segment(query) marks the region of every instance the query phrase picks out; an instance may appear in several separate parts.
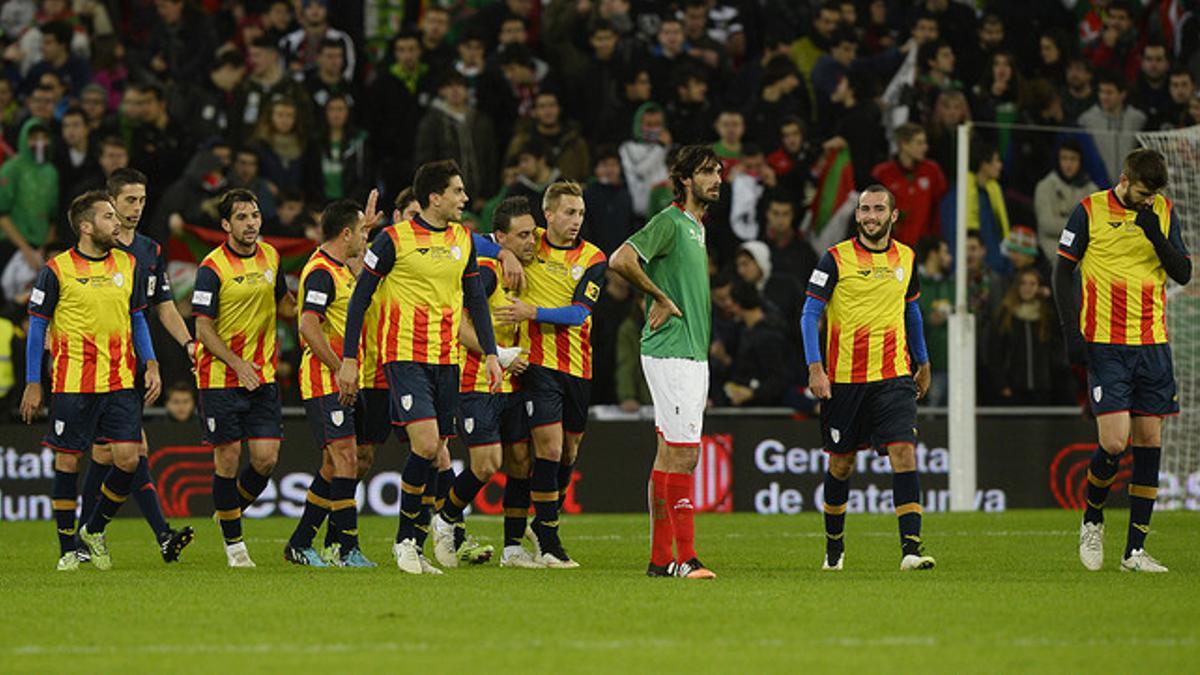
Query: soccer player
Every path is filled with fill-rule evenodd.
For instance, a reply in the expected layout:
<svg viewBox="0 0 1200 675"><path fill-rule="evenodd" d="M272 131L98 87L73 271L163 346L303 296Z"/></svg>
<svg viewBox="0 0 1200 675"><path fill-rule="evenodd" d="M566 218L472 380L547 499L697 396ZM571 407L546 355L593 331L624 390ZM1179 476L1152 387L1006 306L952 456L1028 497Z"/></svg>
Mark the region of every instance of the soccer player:
<svg viewBox="0 0 1200 675"><path fill-rule="evenodd" d="M43 401L41 368L48 330L53 361L50 409L50 429L42 443L56 452L52 501L60 545L59 571L77 570L75 514L79 455L91 447L97 436L109 439L114 464L105 477L98 503L78 533L97 569L108 570L112 564L103 531L130 493L141 447L141 403L134 388L136 356L146 362L145 401L155 400L161 391L160 375L143 310L146 304L146 282L134 256L116 247L121 222L106 193L92 190L74 199L69 209L69 222L78 237L78 245L52 258L36 279L29 303L30 329L26 347L26 385L19 410L28 424Z"/></svg>
<svg viewBox="0 0 1200 675"><path fill-rule="evenodd" d="M410 442L410 453L402 472L400 520L393 550L399 569L412 574L441 572L425 560L418 547L418 525L430 522L433 495L425 489L436 477L435 459L445 450L445 440L453 434L459 387L458 331L464 307L470 314L486 358L484 368L493 392L500 386L501 374L487 301L479 282L478 266L470 231L459 222L468 197L457 164L452 161L437 161L419 167L412 185L421 210L416 218L386 227L369 247L349 305L342 361L337 383L342 393L356 393L359 377L357 359L362 336L363 316L378 288L381 295L382 350L393 426L403 427Z"/></svg>
<svg viewBox="0 0 1200 675"><path fill-rule="evenodd" d="M920 491L915 456L916 427L916 401L929 389L930 371L919 305L919 282L912 249L890 237L898 216L893 195L884 187L874 183L861 192L855 212L857 235L828 249L810 277L801 322L810 389L821 402L821 422L824 447L829 456L824 485L826 552L823 570L844 569L844 525L850 478L858 451L871 448L888 455L893 471L893 501L898 518L902 555L900 570L933 569L936 560L922 552ZM828 325L826 348L828 374L821 361L819 320L826 310ZM911 364L918 364L914 377Z"/></svg>
<svg viewBox="0 0 1200 675"><path fill-rule="evenodd" d="M535 454L530 488L535 515L531 529L539 552L538 561L550 568L574 568L580 565L569 558L559 539L559 518L586 425L592 372L591 341L592 309L602 289L608 259L599 248L579 238L585 208L580 185L569 181L559 181L546 188L542 205L547 225L539 234L535 255L537 261L525 269L526 286L519 297L509 296L512 304L494 309L497 322L520 324L520 347L527 355L529 366L520 377Z"/></svg>
<svg viewBox="0 0 1200 675"><path fill-rule="evenodd" d="M721 163L709 145L689 145L680 149L670 170L676 201L657 215L613 253L612 268L647 295L647 321L641 337L641 361L654 405L658 446L648 489L652 522L652 549L647 575L653 577L677 576L694 579L713 579L716 575L699 560L694 547L694 507L691 500L694 470L698 460L709 380L708 359L711 325L711 311L705 229L702 222L706 209L719 200Z"/></svg>
<svg viewBox="0 0 1200 675"><path fill-rule="evenodd" d="M168 333L187 351L189 358L194 361L195 343L175 304L167 275L166 262L161 245L136 230L146 203L146 176L133 168L122 168L112 172L107 181L106 188L121 223L116 247L133 255L147 282L147 301ZM144 431L131 493L154 533L164 562L174 562L195 536L190 525L177 530L170 528L162 511L155 485L149 473L148 446ZM96 442L92 448L91 461L84 476L81 513L85 519L89 516L99 497L101 485L112 463L112 450L106 442Z"/></svg>
<svg viewBox="0 0 1200 675"><path fill-rule="evenodd" d="M1079 557L1086 570L1100 570L1103 564L1104 504L1132 431L1133 470L1129 487L1130 519L1121 566L1122 571L1162 573L1169 569L1145 552L1145 542L1158 489L1162 418L1180 412L1167 333L1165 284L1168 277L1182 286L1190 281L1193 266L1182 238L1182 226L1169 199L1159 194L1169 180L1163 155L1151 149L1136 149L1127 155L1117 186L1085 197L1072 213L1060 237L1053 284L1070 358L1073 365L1086 365L1090 404L1097 421L1099 444L1089 466L1085 509L1079 537ZM1079 269L1083 300L1075 293L1074 270Z"/></svg>
<svg viewBox="0 0 1200 675"><path fill-rule="evenodd" d="M227 241L206 256L197 272L192 301L199 344L196 357L196 373L205 443L214 446L213 498L230 567L255 567L243 539L241 514L264 490L277 460L282 433L280 400L275 378L277 357L276 316L293 317L296 307L280 271L280 256L273 246L257 240L263 219L255 195L246 189L233 189L224 193L217 204L222 227L228 234ZM247 442L250 461L239 476L238 469L243 440Z"/></svg>
<svg viewBox="0 0 1200 675"><path fill-rule="evenodd" d="M355 427L355 396L338 391L335 376L341 365L340 352L343 346L347 309L356 279L346 261L363 253L371 219L375 218L375 202L379 192L371 191L365 214L354 201L340 200L326 206L321 217L323 243L312 255L302 271L300 281L302 308L299 328L304 346L299 373L300 388L307 415L323 456L322 466L310 485L303 514L284 550L284 559L296 564L323 567L329 566L312 546L312 540L325 516L329 516L329 531L334 533L339 553L333 564L347 567L375 567L359 549L355 495L358 476L358 456Z"/></svg>
<svg viewBox="0 0 1200 675"><path fill-rule="evenodd" d="M491 394L483 369L482 352L470 321L463 322L460 351L462 364L458 422L459 434L469 451L470 467L459 474L433 522L436 557L444 566L455 567L459 560L479 561L485 548L490 559L490 547L481 547L466 538L463 512L503 463L509 468L508 480L528 479L529 474L529 433L523 399L513 379L527 368L527 361L519 358L518 327L515 323L497 323L494 328L500 362L505 369L499 394ZM492 219L496 241L525 264L533 262L536 244L535 223L525 197L510 197L500 203ZM517 292L503 285L499 263L496 258L479 256L480 280L492 311L508 304L507 296ZM506 518L505 545L501 565L515 567L543 567L520 545L529 504L526 500L518 529L512 528ZM525 480L527 499L529 483Z"/></svg>

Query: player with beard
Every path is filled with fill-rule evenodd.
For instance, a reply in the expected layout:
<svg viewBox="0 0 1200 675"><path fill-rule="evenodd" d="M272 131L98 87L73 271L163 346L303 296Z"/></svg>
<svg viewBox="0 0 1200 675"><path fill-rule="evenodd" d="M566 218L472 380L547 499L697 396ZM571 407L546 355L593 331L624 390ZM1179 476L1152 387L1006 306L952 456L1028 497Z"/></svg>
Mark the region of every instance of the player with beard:
<svg viewBox="0 0 1200 675"><path fill-rule="evenodd" d="M720 198L720 161L708 145L692 145L681 148L670 171L676 201L654 217L615 252L610 266L647 295L647 320L641 336L641 361L654 405L658 444L649 487L649 503L652 519L652 547L647 576L711 579L716 575L699 560L694 545L693 473L698 460L709 379L708 358L711 328L711 309L705 229L702 222L706 209Z"/></svg>
<svg viewBox="0 0 1200 675"><path fill-rule="evenodd" d="M824 481L826 552L823 570L842 570L844 561L844 526L850 478L858 451L872 448L888 456L893 470L893 498L899 523L902 552L900 570L932 569L936 561L922 552L920 494L915 455L917 401L929 389L930 371L919 306L919 279L914 266L915 252L890 236L898 216L893 195L884 187L875 183L861 192L855 212L857 235L830 248L811 275L801 321L805 356L809 367L809 388L820 399L823 442L830 459ZM828 328L826 343L827 372L821 360L819 321L826 309ZM911 368L914 359L917 365L915 377Z"/></svg>

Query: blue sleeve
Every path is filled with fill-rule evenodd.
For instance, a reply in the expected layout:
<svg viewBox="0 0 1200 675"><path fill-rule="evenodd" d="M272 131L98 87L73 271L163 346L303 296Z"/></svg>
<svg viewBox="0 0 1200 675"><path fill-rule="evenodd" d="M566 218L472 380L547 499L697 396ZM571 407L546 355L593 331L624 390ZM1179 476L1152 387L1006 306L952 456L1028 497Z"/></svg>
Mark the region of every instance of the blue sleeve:
<svg viewBox="0 0 1200 675"><path fill-rule="evenodd" d="M214 269L203 264L197 271L192 298L192 315L202 315L213 319L217 319L221 281Z"/></svg>
<svg viewBox="0 0 1200 675"><path fill-rule="evenodd" d="M28 313L33 317L40 317L48 322L53 317L59 296L59 286L58 277L48 265L42 268L35 281L31 294L28 306Z"/></svg>
<svg viewBox="0 0 1200 675"><path fill-rule="evenodd" d="M136 354L141 361L145 362L157 360L154 350L147 321L143 310L140 309L133 312L131 316L133 339Z"/></svg>
<svg viewBox="0 0 1200 675"><path fill-rule="evenodd" d="M148 297L151 304L155 305L174 300L167 274L167 265L161 245L156 245L157 250L155 270L147 280L148 286Z"/></svg>
<svg viewBox="0 0 1200 675"><path fill-rule="evenodd" d="M536 307L536 320L543 323L573 326L581 326L590 314L590 310L587 306L576 304L563 307L551 308Z"/></svg>
<svg viewBox="0 0 1200 675"><path fill-rule="evenodd" d="M1073 210L1061 234L1057 251L1058 255L1077 263L1081 260L1088 246L1089 220L1087 212L1081 202Z"/></svg>
<svg viewBox="0 0 1200 675"><path fill-rule="evenodd" d="M26 342L26 383L39 383L41 379L42 364L45 347L45 338L49 322L45 317L31 312L29 324L29 330Z"/></svg>
<svg viewBox="0 0 1200 675"><path fill-rule="evenodd" d="M911 354L918 365L923 365L929 362L929 358L923 330L923 319L919 304L915 299L911 299L906 304L905 320L906 326L907 343Z"/></svg>
<svg viewBox="0 0 1200 675"><path fill-rule="evenodd" d="M343 352L343 358L357 358L361 339L363 320L380 281L394 266L396 254L394 245L389 234L384 230L379 233L364 256L364 266L358 277L348 305Z"/></svg>
<svg viewBox="0 0 1200 675"><path fill-rule="evenodd" d="M462 279L464 299L464 306L469 313L475 328L480 345L486 355L497 355L496 341L486 295L481 282L477 260L473 246L468 259L467 267Z"/></svg>
<svg viewBox="0 0 1200 675"><path fill-rule="evenodd" d="M806 364L820 363L822 359L820 348L819 322L827 302L816 295L810 294L803 307L801 317L801 327Z"/></svg>
<svg viewBox="0 0 1200 675"><path fill-rule="evenodd" d="M607 262L599 262L590 267L581 278L576 288L571 305L552 308L536 307L536 320L543 323L572 326L580 326L585 322L591 312L603 286L605 278L604 274L607 267Z"/></svg>
<svg viewBox="0 0 1200 675"><path fill-rule="evenodd" d="M497 258L501 250L501 246L490 238L473 232L472 237L475 250L479 256L491 258Z"/></svg>
<svg viewBox="0 0 1200 675"><path fill-rule="evenodd" d="M838 280L838 271L836 262L830 252L826 251L811 274L806 291L807 295L827 303L832 296L834 288Z"/></svg>

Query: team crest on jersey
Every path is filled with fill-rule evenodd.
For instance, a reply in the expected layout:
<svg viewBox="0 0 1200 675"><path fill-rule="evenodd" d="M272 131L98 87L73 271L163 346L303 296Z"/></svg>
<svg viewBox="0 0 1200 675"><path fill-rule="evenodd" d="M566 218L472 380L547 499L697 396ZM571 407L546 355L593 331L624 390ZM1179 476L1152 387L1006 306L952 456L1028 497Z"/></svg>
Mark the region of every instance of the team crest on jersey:
<svg viewBox="0 0 1200 675"><path fill-rule="evenodd" d="M573 280L577 281L581 279L584 273L584 268L579 265L574 265L570 270L570 275Z"/></svg>
<svg viewBox="0 0 1200 675"><path fill-rule="evenodd" d="M413 401L412 395L406 394L402 395L400 401L403 409L407 411L411 409Z"/></svg>
<svg viewBox="0 0 1200 675"><path fill-rule="evenodd" d="M113 274L112 281L113 285L119 288L123 287L124 281L124 277L122 273L118 272Z"/></svg>
<svg viewBox="0 0 1200 675"><path fill-rule="evenodd" d="M462 257L462 249L458 246L453 246L450 250L452 257L456 260L460 260Z"/></svg>
<svg viewBox="0 0 1200 675"><path fill-rule="evenodd" d="M207 425L210 432L215 432L216 426L216 420L212 417L208 417L206 421L207 421Z"/></svg>
<svg viewBox="0 0 1200 675"><path fill-rule="evenodd" d="M270 268L263 271L263 276L267 283L271 283L273 279L273 272Z"/></svg>
<svg viewBox="0 0 1200 675"><path fill-rule="evenodd" d="M341 426L344 421L344 412L340 410L332 411L330 415L331 420L335 426Z"/></svg>
<svg viewBox="0 0 1200 675"><path fill-rule="evenodd" d="M1095 402L1099 403L1103 397L1102 387L1098 385L1093 388L1092 393L1093 398Z"/></svg>
<svg viewBox="0 0 1200 675"><path fill-rule="evenodd" d="M895 269L895 276L897 281L902 282L904 281L905 272L903 267L899 267Z"/></svg>
<svg viewBox="0 0 1200 675"><path fill-rule="evenodd" d="M468 417L463 420L463 426L466 433L469 434L473 432L475 424L474 422L474 418Z"/></svg>
<svg viewBox="0 0 1200 675"><path fill-rule="evenodd" d="M830 433L830 437L834 444L838 444L840 441L840 431L835 428L831 428Z"/></svg>
<svg viewBox="0 0 1200 675"><path fill-rule="evenodd" d="M54 426L56 435L61 435L65 428L65 422L61 420L56 420Z"/></svg>

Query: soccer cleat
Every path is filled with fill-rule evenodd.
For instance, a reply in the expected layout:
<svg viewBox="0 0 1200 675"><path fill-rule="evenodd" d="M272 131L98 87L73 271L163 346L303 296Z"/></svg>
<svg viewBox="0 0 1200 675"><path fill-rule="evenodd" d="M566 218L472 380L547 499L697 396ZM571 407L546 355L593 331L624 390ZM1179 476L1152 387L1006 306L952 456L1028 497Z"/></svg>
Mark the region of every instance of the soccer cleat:
<svg viewBox="0 0 1200 675"><path fill-rule="evenodd" d="M1102 568L1104 551L1103 550L1104 524L1083 522L1081 526L1079 540L1079 558L1084 567L1091 571L1097 571Z"/></svg>
<svg viewBox="0 0 1200 675"><path fill-rule="evenodd" d="M91 556L86 546L77 541L78 547L75 552L78 561L82 564L91 563Z"/></svg>
<svg viewBox="0 0 1200 675"><path fill-rule="evenodd" d="M397 565L400 570L410 574L422 574L422 570L421 555L416 546L416 541L412 537L393 544L393 552Z"/></svg>
<svg viewBox="0 0 1200 675"><path fill-rule="evenodd" d="M473 565L481 565L490 561L494 554L494 546L486 544L481 544L471 537L467 537L459 546L457 552L457 560L463 562Z"/></svg>
<svg viewBox="0 0 1200 675"><path fill-rule="evenodd" d="M226 544L225 548L228 566L232 568L252 568L257 567L250 557L248 551L244 542L239 542L232 544Z"/></svg>
<svg viewBox="0 0 1200 675"><path fill-rule="evenodd" d="M80 561L76 551L69 551L61 556L57 564L57 571L76 571L79 567Z"/></svg>
<svg viewBox="0 0 1200 675"><path fill-rule="evenodd" d="M312 547L298 548L288 544L283 551L283 556L286 561L297 565L324 568L330 565L323 560L318 552Z"/></svg>
<svg viewBox="0 0 1200 675"><path fill-rule="evenodd" d="M572 569L580 567L579 563L571 559L562 547L558 547L557 549L544 551L535 559L545 567L553 569Z"/></svg>
<svg viewBox="0 0 1200 675"><path fill-rule="evenodd" d="M676 563L672 561L665 565L655 565L653 562L649 563L646 573L647 577L674 577L676 574Z"/></svg>
<svg viewBox="0 0 1200 675"><path fill-rule="evenodd" d="M160 541L160 548L162 557L165 563L169 563L177 561L183 549L194 540L194 531L190 526L186 526L178 530L168 530L165 537Z"/></svg>
<svg viewBox="0 0 1200 675"><path fill-rule="evenodd" d="M678 565L676 569L676 576L680 578L695 579L716 579L715 573L709 569L697 558L692 559Z"/></svg>
<svg viewBox="0 0 1200 675"><path fill-rule="evenodd" d="M359 548L356 547L348 551L345 556L341 558L339 566L353 568L372 568L378 565L366 558Z"/></svg>
<svg viewBox="0 0 1200 675"><path fill-rule="evenodd" d="M827 552L827 553L823 560L822 570L837 571L843 570L844 558L844 552Z"/></svg>
<svg viewBox="0 0 1200 675"><path fill-rule="evenodd" d="M328 546L324 547L320 550L321 559L328 565L333 566L339 566L339 562L342 558L340 548L342 547L338 541Z"/></svg>
<svg viewBox="0 0 1200 675"><path fill-rule="evenodd" d="M505 567L527 569L540 569L546 566L537 560L531 553L521 546L507 546L503 549L500 566Z"/></svg>
<svg viewBox="0 0 1200 675"><path fill-rule="evenodd" d="M540 542L536 533L530 525L527 525L525 530L524 537L532 544L535 557L540 556L542 552L541 549Z"/></svg>
<svg viewBox="0 0 1200 675"><path fill-rule="evenodd" d="M915 553L917 554L910 553L903 556L900 566L900 571L917 570L929 570L935 568L936 562L933 557L926 555L922 552Z"/></svg>
<svg viewBox="0 0 1200 675"><path fill-rule="evenodd" d="M431 564L422 552L418 557L420 562L422 574L431 575L440 575L444 574L444 571Z"/></svg>
<svg viewBox="0 0 1200 675"><path fill-rule="evenodd" d="M458 561L455 548L454 535L455 525L445 520L440 513L434 516L432 522L432 530L434 542L434 556L443 567L452 568L457 567Z"/></svg>
<svg viewBox="0 0 1200 675"><path fill-rule="evenodd" d="M78 535L80 540L86 545L89 551L91 558L91 562L95 565L96 569L104 571L111 569L112 565L111 557L108 551L104 532L93 534L88 532L86 525L79 529Z"/></svg>
<svg viewBox="0 0 1200 675"><path fill-rule="evenodd" d="M1143 549L1134 549L1129 555L1122 560L1120 568L1124 571L1155 573L1164 573L1168 572L1168 568L1152 557Z"/></svg>

